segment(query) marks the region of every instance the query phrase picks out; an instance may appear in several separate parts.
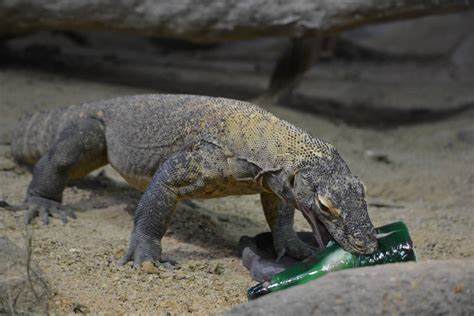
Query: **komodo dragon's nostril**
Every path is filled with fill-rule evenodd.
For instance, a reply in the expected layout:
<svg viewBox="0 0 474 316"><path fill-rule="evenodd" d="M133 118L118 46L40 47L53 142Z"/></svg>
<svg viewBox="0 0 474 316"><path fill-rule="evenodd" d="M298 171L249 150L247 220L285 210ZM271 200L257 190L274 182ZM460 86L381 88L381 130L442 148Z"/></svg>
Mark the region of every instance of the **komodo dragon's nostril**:
<svg viewBox="0 0 474 316"><path fill-rule="evenodd" d="M364 242L358 240L356 241L355 241L353 245L357 250L361 251L366 249L366 246Z"/></svg>

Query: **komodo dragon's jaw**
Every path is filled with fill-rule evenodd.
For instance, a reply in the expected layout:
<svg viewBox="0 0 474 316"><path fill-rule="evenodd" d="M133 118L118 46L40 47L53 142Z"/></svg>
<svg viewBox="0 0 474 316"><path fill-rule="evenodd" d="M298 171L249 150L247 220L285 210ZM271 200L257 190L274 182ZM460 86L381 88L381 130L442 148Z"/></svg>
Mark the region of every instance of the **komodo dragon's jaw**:
<svg viewBox="0 0 474 316"><path fill-rule="evenodd" d="M280 169L269 174L264 178L266 186L284 201L300 211L309 224L312 230L315 239L318 244L318 248L321 249L325 247L330 240L334 240L324 225L315 215L313 210L305 206L306 203L302 203L301 198L295 190L294 186L288 180L291 176L292 172L288 172Z"/></svg>
<svg viewBox="0 0 474 316"><path fill-rule="evenodd" d="M318 220L312 211L300 206L298 208L301 212L309 224L312 230L314 238L318 244L320 249L324 249L329 241L334 241L335 240L332 236L328 231L322 222Z"/></svg>
<svg viewBox="0 0 474 316"><path fill-rule="evenodd" d="M311 227L315 238L320 248L324 248L330 240L336 241L346 250L354 253L365 254L373 252L377 247L377 241L374 234L374 229L367 212L367 205L365 201L365 190L360 180L352 174L347 165L335 149L331 158L311 158L308 163L301 163L286 170L283 170L269 178L267 182L270 187L276 194L302 212Z"/></svg>

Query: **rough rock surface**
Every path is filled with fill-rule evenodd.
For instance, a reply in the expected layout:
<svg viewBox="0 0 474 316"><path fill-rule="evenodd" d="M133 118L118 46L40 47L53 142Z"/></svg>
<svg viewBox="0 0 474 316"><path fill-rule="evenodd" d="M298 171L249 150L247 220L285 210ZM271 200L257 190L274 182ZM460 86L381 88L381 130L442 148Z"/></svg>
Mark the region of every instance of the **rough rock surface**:
<svg viewBox="0 0 474 316"><path fill-rule="evenodd" d="M474 261L470 260L458 261L431 261L420 263L391 264L332 273L316 281L279 292L274 293L242 305L238 306L225 315L338 315L342 314L361 315L380 315L384 314L393 315L439 315L443 314L458 315L472 315L474 311Z"/></svg>
<svg viewBox="0 0 474 316"><path fill-rule="evenodd" d="M449 56L458 49L466 38L471 35L474 30L474 10L461 13L457 13L441 16L431 16L403 21L398 21L375 25L370 25L345 32L341 37L364 49L371 50L373 54L378 54L386 57L403 58L425 58L425 59Z"/></svg>
<svg viewBox="0 0 474 316"><path fill-rule="evenodd" d="M342 1L322 0L324 1L298 0L294 1L250 0L241 1L225 0L215 1L211 0L153 1L148 0L134 1L99 0L70 1L52 0L9 0L0 2L0 34L7 34L31 31L56 29L65 30L92 30L132 32L137 34L189 39L195 41L223 41L233 39L245 39L263 36L292 36L313 35L337 31L377 21L384 21L445 12L461 10L472 6L473 2L469 0L440 0L436 1L406 0L362 0Z"/></svg>
<svg viewBox="0 0 474 316"><path fill-rule="evenodd" d="M164 41L102 33L76 33L75 37L65 33L47 33L43 32L7 41L0 51L0 63L7 62L23 65L30 64L40 68L56 71L68 70L77 75L95 80L127 84L131 82L136 86L176 93L188 93L230 97L240 99L253 99L265 92L275 62L287 43L285 39L269 39L228 43L207 47L191 46L187 49L173 47ZM353 59L337 56L323 60L306 73L299 87L294 90L292 98L281 103L303 110L338 118L354 124L368 124L380 126L404 124L431 120L461 112L474 106L474 58L474 35L461 40L448 56L441 59L393 58L378 60L367 56ZM458 37L464 26L451 26L454 41ZM378 47L383 46L383 35L376 38L373 34L371 41L380 43ZM427 51L428 56L437 51ZM407 54L412 54L405 45Z"/></svg>

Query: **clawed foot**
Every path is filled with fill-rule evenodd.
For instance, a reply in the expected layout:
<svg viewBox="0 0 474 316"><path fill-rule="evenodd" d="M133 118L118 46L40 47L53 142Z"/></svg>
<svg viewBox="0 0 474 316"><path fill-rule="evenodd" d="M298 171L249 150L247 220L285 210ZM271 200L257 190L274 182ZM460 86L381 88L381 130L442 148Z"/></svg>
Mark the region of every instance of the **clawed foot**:
<svg viewBox="0 0 474 316"><path fill-rule="evenodd" d="M30 224L35 217L39 216L41 220L44 224L49 224L49 215L60 219L64 222L62 223L67 223L68 217L73 219L77 218L72 210L63 208L59 202L45 198L41 197L33 196L29 196L26 202L28 209L25 216L25 224Z"/></svg>
<svg viewBox="0 0 474 316"><path fill-rule="evenodd" d="M155 240L149 237L139 237L134 234L132 234L131 242L130 243L129 248L126 254L118 263L121 266L126 264L132 260L134 268L139 268L141 264L147 261L152 263L157 266L161 266L167 268L172 268L176 265L176 261L168 259L161 259L161 245L160 240Z"/></svg>
<svg viewBox="0 0 474 316"><path fill-rule="evenodd" d="M284 244L282 245L275 244L275 249L277 253L277 263L283 256L287 255L296 259L302 260L311 256L314 256L318 251L318 249L311 246L303 241L295 235L293 238L289 238L285 240Z"/></svg>

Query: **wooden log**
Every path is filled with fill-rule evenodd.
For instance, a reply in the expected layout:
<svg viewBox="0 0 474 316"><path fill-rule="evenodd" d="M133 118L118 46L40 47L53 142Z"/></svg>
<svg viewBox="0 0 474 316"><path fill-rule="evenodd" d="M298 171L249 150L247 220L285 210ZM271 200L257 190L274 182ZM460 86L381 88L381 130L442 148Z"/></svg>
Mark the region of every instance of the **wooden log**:
<svg viewBox="0 0 474 316"><path fill-rule="evenodd" d="M183 39L199 42L215 42L248 39L265 36L301 37L306 36L324 35L375 22L404 19L420 16L466 10L473 7L474 0L310 0L277 1L271 0L184 0L175 1L155 0L87 0L75 1L53 0L1 0L0 5L0 34L6 35L41 30L89 30L127 32L143 35Z"/></svg>

